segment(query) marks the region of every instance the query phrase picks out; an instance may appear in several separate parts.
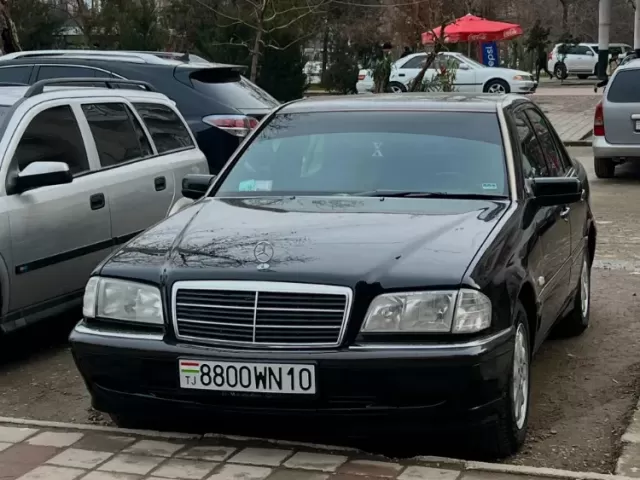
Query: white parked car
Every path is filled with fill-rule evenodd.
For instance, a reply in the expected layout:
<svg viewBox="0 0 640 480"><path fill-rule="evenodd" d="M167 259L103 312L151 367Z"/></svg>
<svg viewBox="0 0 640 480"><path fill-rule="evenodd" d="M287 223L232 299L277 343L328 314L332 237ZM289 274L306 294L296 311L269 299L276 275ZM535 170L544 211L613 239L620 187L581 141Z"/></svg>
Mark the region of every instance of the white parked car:
<svg viewBox="0 0 640 480"><path fill-rule="evenodd" d="M590 76L597 75L596 71L598 60L598 44L594 43L580 43L569 48L568 52L562 55L558 52L562 44L556 44L548 56L548 68L557 78L562 79L566 78L570 75L575 75L580 79L586 79ZM621 43L611 43L609 46L609 56L614 53L618 53L620 59L624 58L629 53L634 50L630 45Z"/></svg>
<svg viewBox="0 0 640 480"><path fill-rule="evenodd" d="M441 52L425 74L425 80L432 78L436 75L442 65L457 69L454 85L455 91L465 93L487 92L492 93L533 93L537 87L537 83L530 73L511 69L485 66L459 53L453 52ZM392 91L398 93L407 91L411 82L421 70L427 57L427 53L416 53L400 59L393 64L390 80L390 87ZM359 94L373 91L374 84L371 72L366 69L361 69L356 87Z"/></svg>

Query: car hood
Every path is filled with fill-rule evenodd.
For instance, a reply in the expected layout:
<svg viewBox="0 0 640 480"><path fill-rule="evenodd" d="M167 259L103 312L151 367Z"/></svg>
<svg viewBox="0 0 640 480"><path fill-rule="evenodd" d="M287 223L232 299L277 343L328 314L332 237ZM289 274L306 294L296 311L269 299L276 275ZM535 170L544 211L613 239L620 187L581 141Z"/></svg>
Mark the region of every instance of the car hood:
<svg viewBox="0 0 640 480"><path fill-rule="evenodd" d="M177 213L135 238L103 264L100 274L168 284L181 280L261 280L344 285L355 288L359 282L376 283L383 288L397 288L458 285L470 262L508 206L509 201L397 198L305 197L205 199ZM270 242L273 254L266 269L256 258L256 246L260 241Z"/></svg>

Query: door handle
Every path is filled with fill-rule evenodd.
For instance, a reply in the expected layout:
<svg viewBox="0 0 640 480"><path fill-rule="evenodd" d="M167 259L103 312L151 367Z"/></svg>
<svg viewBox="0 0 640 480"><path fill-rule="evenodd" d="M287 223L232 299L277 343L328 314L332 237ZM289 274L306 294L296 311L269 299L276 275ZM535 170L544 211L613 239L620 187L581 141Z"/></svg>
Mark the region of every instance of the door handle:
<svg viewBox="0 0 640 480"><path fill-rule="evenodd" d="M100 193L96 194L95 194L90 197L90 205L92 210L98 210L104 207L106 202L105 203L105 198L104 194Z"/></svg>
<svg viewBox="0 0 640 480"><path fill-rule="evenodd" d="M405 74L403 73L399 73L398 76L401 77L405 77Z"/></svg>
<svg viewBox="0 0 640 480"><path fill-rule="evenodd" d="M564 219L565 221L569 221L569 214L571 210L572 209L568 206L566 206L561 210L560 215L560 217Z"/></svg>
<svg viewBox="0 0 640 480"><path fill-rule="evenodd" d="M163 175L162 177L156 177L154 180L155 191L161 191L166 189L166 179Z"/></svg>

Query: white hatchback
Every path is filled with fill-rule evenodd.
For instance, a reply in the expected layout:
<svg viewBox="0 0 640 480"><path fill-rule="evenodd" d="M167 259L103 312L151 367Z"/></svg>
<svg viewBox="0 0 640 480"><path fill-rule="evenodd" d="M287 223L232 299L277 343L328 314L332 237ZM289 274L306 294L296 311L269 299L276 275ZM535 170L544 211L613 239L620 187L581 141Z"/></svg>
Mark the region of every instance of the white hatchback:
<svg viewBox="0 0 640 480"><path fill-rule="evenodd" d="M518 70L496 67L487 67L459 53L453 52L441 52L425 74L425 80L433 78L441 66L446 66L457 69L454 84L455 91L463 93L478 93L482 92L503 94L508 93L533 93L537 87L537 83L530 73ZM427 53L417 53L402 58L393 64L390 79L390 88L394 93L406 92L410 84L422 69L427 57ZM356 86L358 93L365 93L372 92L374 84L370 70L361 68Z"/></svg>

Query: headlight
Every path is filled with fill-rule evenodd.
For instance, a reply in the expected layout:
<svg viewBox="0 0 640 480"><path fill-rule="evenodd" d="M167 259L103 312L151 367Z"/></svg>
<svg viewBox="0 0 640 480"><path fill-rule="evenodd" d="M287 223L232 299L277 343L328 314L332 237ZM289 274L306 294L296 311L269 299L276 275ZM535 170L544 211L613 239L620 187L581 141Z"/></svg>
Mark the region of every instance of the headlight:
<svg viewBox="0 0 640 480"><path fill-rule="evenodd" d="M520 81L529 80L526 78L522 75L515 75L513 78L513 80Z"/></svg>
<svg viewBox="0 0 640 480"><path fill-rule="evenodd" d="M473 290L463 289L458 291L443 291L405 292L380 295L373 300L369 308L361 330L364 333L394 333L405 332L428 333L474 333L490 327L491 321L491 302L483 293Z"/></svg>
<svg viewBox="0 0 640 480"><path fill-rule="evenodd" d="M101 318L155 325L160 325L164 324L162 301L159 289L155 287L139 283L115 279L99 277L91 277L86 285L83 304L83 315L87 318Z"/></svg>

